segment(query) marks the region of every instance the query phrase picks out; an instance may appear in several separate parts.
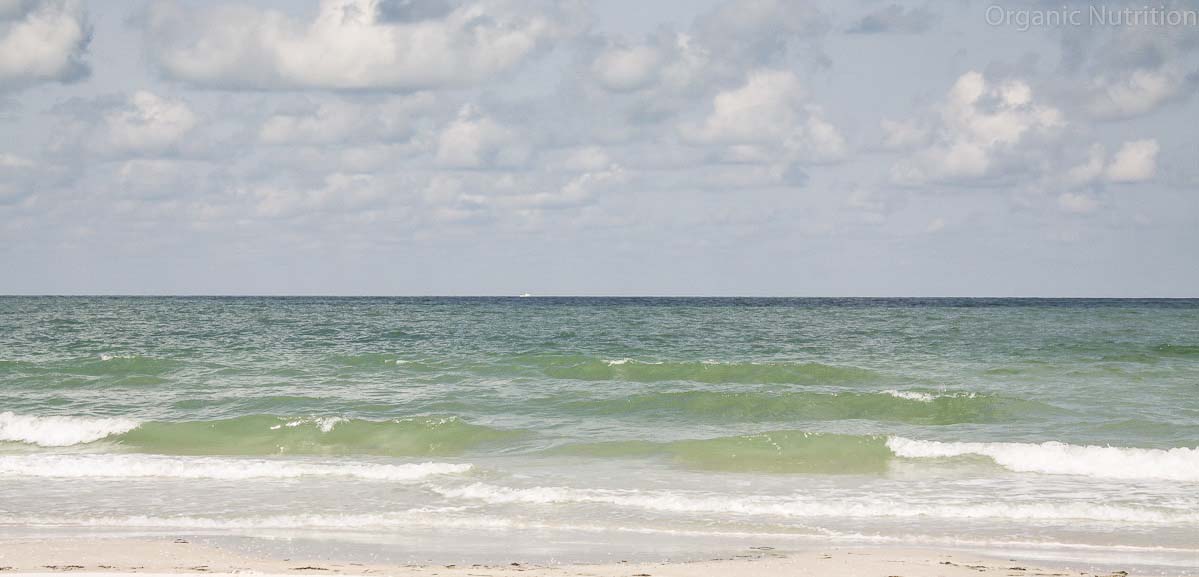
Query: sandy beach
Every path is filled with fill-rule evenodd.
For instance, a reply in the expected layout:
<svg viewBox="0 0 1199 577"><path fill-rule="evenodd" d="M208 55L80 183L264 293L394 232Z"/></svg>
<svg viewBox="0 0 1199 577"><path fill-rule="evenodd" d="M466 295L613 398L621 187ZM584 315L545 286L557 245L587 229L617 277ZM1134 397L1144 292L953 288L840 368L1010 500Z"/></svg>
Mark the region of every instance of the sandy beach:
<svg viewBox="0 0 1199 577"><path fill-rule="evenodd" d="M826 577L952 577L979 575L1081 577L1119 577L1157 573L1131 573L1120 570L1101 571L1066 567L1040 567L1008 559L992 558L965 553L917 549L830 548L803 552L784 553L773 550L748 550L743 555L688 562L581 564L531 564L515 561L499 564L444 565L385 565L303 559L258 557L216 546L195 543L185 540L106 539L32 540L0 541L0 569L5 575L59 573L86 574L136 573L141 574L179 574L184 573L233 574L237 573L303 575L337 574L342 575L432 575L473 577L511 575L527 576L632 577L711 577L733 575L776 575Z"/></svg>

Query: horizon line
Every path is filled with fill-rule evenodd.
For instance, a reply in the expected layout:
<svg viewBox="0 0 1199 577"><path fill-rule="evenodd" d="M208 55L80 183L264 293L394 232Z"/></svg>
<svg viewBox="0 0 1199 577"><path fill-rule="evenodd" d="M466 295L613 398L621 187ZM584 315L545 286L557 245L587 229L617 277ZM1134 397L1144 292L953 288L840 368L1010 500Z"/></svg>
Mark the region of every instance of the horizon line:
<svg viewBox="0 0 1199 577"><path fill-rule="evenodd" d="M670 299L963 299L1062 300L1199 300L1199 296L1031 296L1027 295L1009 296L987 295L740 295L700 295L608 294L546 294L542 295L526 294L341 294L323 293L301 294L275 293L0 293L0 298L309 298L454 298L467 299L476 298L609 298L643 299L647 298Z"/></svg>

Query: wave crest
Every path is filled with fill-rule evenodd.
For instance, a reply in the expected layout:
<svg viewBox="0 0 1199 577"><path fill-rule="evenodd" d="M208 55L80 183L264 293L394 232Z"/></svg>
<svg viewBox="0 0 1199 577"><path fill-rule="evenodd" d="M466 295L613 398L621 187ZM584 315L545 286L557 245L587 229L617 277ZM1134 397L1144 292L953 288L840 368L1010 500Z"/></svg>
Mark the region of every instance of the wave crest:
<svg viewBox="0 0 1199 577"><path fill-rule="evenodd" d="M203 457L176 457L152 455L112 454L91 454L87 455L16 455L0 456L0 477L103 478L169 478L235 480L258 479L291 479L320 476L340 476L379 481L411 481L433 476L465 473L473 468L471 464L433 462L394 464L366 463L301 462L258 459Z"/></svg>
<svg viewBox="0 0 1199 577"><path fill-rule="evenodd" d="M1155 479L1177 481L1199 481L1199 448L1152 449L1105 446L1088 446L1072 445L1059 442L1019 443L940 442L891 437L885 445L897 456L907 458L945 458L975 455L989 458L1001 466L1014 471L1124 479Z"/></svg>
<svg viewBox="0 0 1199 577"><path fill-rule="evenodd" d="M13 442L30 444L46 447L59 447L94 442L111 436L123 434L139 426L139 421L123 418L109 418L70 416L44 416L22 415L7 411L0 413L0 442Z"/></svg>

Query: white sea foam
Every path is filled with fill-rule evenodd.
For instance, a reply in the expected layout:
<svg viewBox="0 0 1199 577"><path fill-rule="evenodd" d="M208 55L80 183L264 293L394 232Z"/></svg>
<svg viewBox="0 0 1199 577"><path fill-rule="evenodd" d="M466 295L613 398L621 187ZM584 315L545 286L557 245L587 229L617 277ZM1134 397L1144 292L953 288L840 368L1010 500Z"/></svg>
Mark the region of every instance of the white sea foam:
<svg viewBox="0 0 1199 577"><path fill-rule="evenodd" d="M1157 479L1175 481L1199 481L1199 448L1151 449L1102 446L1080 446L1057 442L1019 443L939 442L892 437L887 440L887 446L895 455L905 458L942 458L975 455L987 457L1004 467L1013 471L1085 476L1119 479Z"/></svg>
<svg viewBox="0 0 1199 577"><path fill-rule="evenodd" d="M709 494L659 491L649 492L542 487L516 488L479 483L455 487L433 487L434 491L448 498L470 499L492 504L605 504L647 510L680 513L763 515L798 518L912 518L1029 520L1044 521L1094 521L1153 524L1199 523L1199 512L1170 509L1156 509L1085 502L1037 502L1027 503L969 502L949 503L905 502L893 499L868 499L814 500L801 497L766 496L736 497Z"/></svg>
<svg viewBox="0 0 1199 577"><path fill-rule="evenodd" d="M131 359L136 358L136 355L126 354L113 354L103 353L99 355L101 361L108 361L116 359Z"/></svg>
<svg viewBox="0 0 1199 577"><path fill-rule="evenodd" d="M976 398L977 394L972 392L932 393L917 391L889 389L881 392L892 397L908 400L923 402L932 402L939 398L964 398L971 399Z"/></svg>
<svg viewBox="0 0 1199 577"><path fill-rule="evenodd" d="M924 402L931 402L936 398L933 394L915 391L907 391L893 390L882 390L883 394L902 399Z"/></svg>
<svg viewBox="0 0 1199 577"><path fill-rule="evenodd" d="M67 446L96 441L112 435L118 435L129 431L139 426L139 422L125 418L104 418L69 416L44 416L22 415L3 411L0 415L0 441L28 443L48 447Z"/></svg>
<svg viewBox="0 0 1199 577"><path fill-rule="evenodd" d="M303 462L305 461L208 457L183 457L131 454L107 454L63 455L34 454L0 456L0 477L113 478L171 478L232 480L255 479L289 479L318 476L343 476L376 481L412 481L439 475L461 474L473 469L471 464L431 462L402 464Z"/></svg>
<svg viewBox="0 0 1199 577"><path fill-rule="evenodd" d="M293 428L308 424L315 424L321 432L327 433L332 431L338 423L347 421L347 419L340 417L311 417L292 420L280 425L275 425L270 427L271 430L277 430L283 427Z"/></svg>

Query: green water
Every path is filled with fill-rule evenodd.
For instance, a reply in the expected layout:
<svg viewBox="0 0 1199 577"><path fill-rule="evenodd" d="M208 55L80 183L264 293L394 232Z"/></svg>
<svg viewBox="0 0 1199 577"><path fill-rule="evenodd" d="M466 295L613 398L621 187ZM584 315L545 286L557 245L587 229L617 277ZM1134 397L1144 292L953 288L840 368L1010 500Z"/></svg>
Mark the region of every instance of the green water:
<svg viewBox="0 0 1199 577"><path fill-rule="evenodd" d="M282 530L340 534L352 527L378 527L371 536L437 530L446 519L484 534L496 523L542 529L550 542L574 530L614 534L634 529L680 540L750 534L763 538L891 542L916 534L926 541L1059 550L1123 547L1135 558L1190 567L1199 529L1199 300L365 298L131 298L0 297L0 526L16 531L126 526L136 518L148 530L192 528L257 535ZM254 488L221 486L236 470L261 470ZM76 489L120 483L105 496ZM147 496L168 490L188 506ZM202 494L240 505L213 509Z"/></svg>

